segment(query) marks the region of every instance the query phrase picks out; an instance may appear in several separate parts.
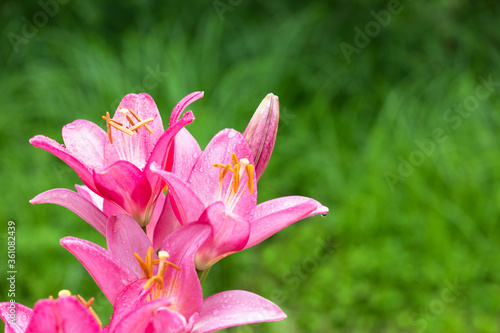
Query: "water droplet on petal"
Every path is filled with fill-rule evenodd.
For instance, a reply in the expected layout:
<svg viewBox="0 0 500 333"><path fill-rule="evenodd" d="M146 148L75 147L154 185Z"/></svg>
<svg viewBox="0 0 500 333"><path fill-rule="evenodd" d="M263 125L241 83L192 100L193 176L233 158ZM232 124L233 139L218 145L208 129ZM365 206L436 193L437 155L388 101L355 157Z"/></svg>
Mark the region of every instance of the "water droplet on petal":
<svg viewBox="0 0 500 333"><path fill-rule="evenodd" d="M229 131L228 136L227 135L228 139L229 139L233 138L236 134L236 132L234 131Z"/></svg>

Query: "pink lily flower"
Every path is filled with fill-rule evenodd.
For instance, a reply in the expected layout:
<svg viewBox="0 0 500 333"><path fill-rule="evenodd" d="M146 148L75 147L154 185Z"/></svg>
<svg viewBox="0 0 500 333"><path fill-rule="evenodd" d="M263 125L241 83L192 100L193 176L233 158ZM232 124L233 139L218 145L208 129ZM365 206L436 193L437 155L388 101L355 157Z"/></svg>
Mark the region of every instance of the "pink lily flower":
<svg viewBox="0 0 500 333"><path fill-rule="evenodd" d="M300 196L291 196L279 198L257 204L257 184L252 151L243 135L234 129L224 129L213 138L197 160L186 180L175 174L161 169L158 165L152 164L150 168L164 179L169 188L168 196L179 225L185 225L194 221L201 221L211 223L214 232L200 248L196 257L196 267L200 270L206 270L223 257L255 245L291 224L307 217L328 212L328 208L313 199Z"/></svg>
<svg viewBox="0 0 500 333"><path fill-rule="evenodd" d="M51 139L41 135L34 136L29 142L36 147L41 147L58 157L75 170L82 181L88 188L108 202L115 204L124 212L130 215L144 228L150 221L157 201L164 186L163 180L149 169L154 162L167 171L172 169L174 151L170 149L177 133L186 125L195 120L192 112L188 111L181 117L182 112L189 104L203 97L203 92L195 92L182 99L172 111L169 127L164 131L161 118L153 99L147 94L129 94L124 96L112 119L106 114L107 133L94 123L84 120L77 120L63 127L64 146ZM42 193L33 199L31 203L51 203L62 204L69 195L73 203L63 204L80 215L89 207L88 200L82 200L79 195L63 189L56 189ZM98 220L102 220L102 216L92 213ZM100 221L94 224L100 225Z"/></svg>
<svg viewBox="0 0 500 333"><path fill-rule="evenodd" d="M106 332L120 333L131 332L209 332L231 326L257 322L280 320L287 317L277 306L257 295L242 291L229 291L214 295L204 300L194 264L195 253L211 234L211 227L205 223L192 223L175 231L164 240L158 256L153 252L151 243L138 225L127 214L109 218L106 237L108 250L90 242L72 237L63 238L60 243L78 258L91 275L106 296L114 306L114 312Z"/></svg>
<svg viewBox="0 0 500 333"><path fill-rule="evenodd" d="M97 333L101 332L101 324L99 319L90 306L94 300L92 299L88 302L84 300L81 296L75 297L68 294L68 291L61 291L59 299L46 299L38 301L35 305L33 310L21 304L6 302L0 304L0 317L5 322L5 333L36 333L40 332L49 333Z"/></svg>

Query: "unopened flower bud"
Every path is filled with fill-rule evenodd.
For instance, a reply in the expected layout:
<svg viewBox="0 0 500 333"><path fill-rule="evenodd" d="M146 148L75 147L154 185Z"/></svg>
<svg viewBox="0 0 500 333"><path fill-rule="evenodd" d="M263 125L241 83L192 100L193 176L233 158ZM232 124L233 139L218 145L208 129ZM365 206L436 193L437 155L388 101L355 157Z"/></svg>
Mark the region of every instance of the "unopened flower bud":
<svg viewBox="0 0 500 333"><path fill-rule="evenodd" d="M258 180L263 173L270 159L275 143L279 120L279 104L278 97L271 93L264 98L255 112L243 134L249 145L254 160L256 179Z"/></svg>

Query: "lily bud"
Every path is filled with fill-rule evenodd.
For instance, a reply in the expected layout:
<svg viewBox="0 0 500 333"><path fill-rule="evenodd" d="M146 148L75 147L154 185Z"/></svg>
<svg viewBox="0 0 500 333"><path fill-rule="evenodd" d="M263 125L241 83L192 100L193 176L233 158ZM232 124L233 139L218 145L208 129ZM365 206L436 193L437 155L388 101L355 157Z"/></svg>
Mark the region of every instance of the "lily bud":
<svg viewBox="0 0 500 333"><path fill-rule="evenodd" d="M270 159L275 143L279 120L279 104L278 97L271 93L264 98L255 112L243 134L243 135L248 143L254 159L255 171L257 180L261 177Z"/></svg>

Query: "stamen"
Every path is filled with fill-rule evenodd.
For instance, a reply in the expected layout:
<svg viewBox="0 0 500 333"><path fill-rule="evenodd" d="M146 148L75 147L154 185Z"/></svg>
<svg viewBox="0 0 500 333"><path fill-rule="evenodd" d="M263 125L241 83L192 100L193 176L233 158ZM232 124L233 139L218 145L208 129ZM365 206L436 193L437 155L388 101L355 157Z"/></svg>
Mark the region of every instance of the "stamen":
<svg viewBox="0 0 500 333"><path fill-rule="evenodd" d="M138 116L133 110L129 108L130 113L137 119L137 121L141 122L143 120L138 117ZM147 125L144 125L147 130L152 134L153 132L151 128Z"/></svg>
<svg viewBox="0 0 500 333"><path fill-rule="evenodd" d="M135 124L131 117L127 114L126 113L126 118L133 127Z"/></svg>
<svg viewBox="0 0 500 333"><path fill-rule="evenodd" d="M131 136L135 136L135 133L131 131L127 128L123 126L117 124L113 122L109 122L110 125L119 130Z"/></svg>
<svg viewBox="0 0 500 333"><path fill-rule="evenodd" d="M246 167L246 171L248 178L247 183L249 190L250 194L253 194L254 190L254 181L253 177L254 169L254 165L250 164L249 163Z"/></svg>
<svg viewBox="0 0 500 333"><path fill-rule="evenodd" d="M156 283L159 289L161 290L163 287L163 278L159 276L155 275L150 278L143 287L144 289L148 289L152 285Z"/></svg>
<svg viewBox="0 0 500 333"><path fill-rule="evenodd" d="M151 118L148 118L148 119L141 121L138 123L129 128L132 131L136 130L142 126L144 126L146 127L148 123L152 122L155 119ZM150 133L152 133L151 131Z"/></svg>
<svg viewBox="0 0 500 333"><path fill-rule="evenodd" d="M240 166L239 164L235 164L233 168L233 192L236 193L238 192L239 186L240 175L239 174Z"/></svg>
<svg viewBox="0 0 500 333"><path fill-rule="evenodd" d="M144 274L144 277L149 278L149 276L146 276L147 268L145 263L142 259L137 253L133 253L134 257L136 258L138 262L140 267Z"/></svg>
<svg viewBox="0 0 500 333"><path fill-rule="evenodd" d="M232 153L231 156L233 166L239 165L239 161L235 153Z"/></svg>
<svg viewBox="0 0 500 333"><path fill-rule="evenodd" d="M76 295L77 299L88 309L91 314L96 320L98 323L100 327L102 327L102 323L100 319L97 315L95 311L91 308L91 306L94 302L94 297L92 297L87 301L80 295Z"/></svg>
<svg viewBox="0 0 500 333"><path fill-rule="evenodd" d="M113 141L111 133L111 127L110 123L111 119L109 115L109 112L106 112L106 116L102 116L103 119L106 120L107 131L108 137L110 143L113 144Z"/></svg>

